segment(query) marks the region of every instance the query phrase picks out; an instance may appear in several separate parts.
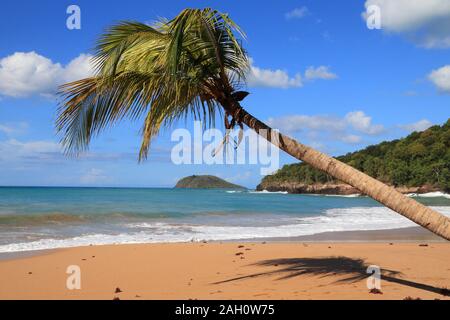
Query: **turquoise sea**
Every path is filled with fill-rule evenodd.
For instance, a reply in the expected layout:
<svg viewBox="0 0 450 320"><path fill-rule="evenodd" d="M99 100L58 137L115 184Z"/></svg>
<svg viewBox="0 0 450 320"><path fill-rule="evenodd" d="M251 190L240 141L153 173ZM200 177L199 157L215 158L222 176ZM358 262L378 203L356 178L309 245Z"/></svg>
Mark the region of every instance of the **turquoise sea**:
<svg viewBox="0 0 450 320"><path fill-rule="evenodd" d="M376 230L415 226L411 222L367 197L353 196L335 196L297 195L250 191L137 188L56 188L34 187L0 187L0 252L14 252L97 244L174 242L214 240L252 239L270 237L293 237L331 231ZM442 193L415 196L417 200L445 214L450 216L450 196Z"/></svg>

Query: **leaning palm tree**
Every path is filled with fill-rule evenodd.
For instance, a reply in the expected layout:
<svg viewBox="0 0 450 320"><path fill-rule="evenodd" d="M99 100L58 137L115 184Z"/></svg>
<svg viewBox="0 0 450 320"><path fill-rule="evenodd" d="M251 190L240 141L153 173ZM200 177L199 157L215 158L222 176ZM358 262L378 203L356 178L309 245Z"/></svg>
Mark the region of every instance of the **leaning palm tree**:
<svg viewBox="0 0 450 320"><path fill-rule="evenodd" d="M208 8L204 9L186 9L172 20L161 20L152 26L136 22L124 22L111 27L98 41L94 59L96 73L93 77L66 84L61 88L62 101L58 110L56 126L67 152L76 154L86 149L93 137L109 126L126 118L131 119L145 118L142 131L142 143L139 155L140 161L147 157L151 141L158 133L160 128L170 126L175 122L190 115L212 125L217 114L223 115L226 129L247 126L295 158L301 160L339 180L349 184L381 203L445 239L450 240L450 219L403 195L394 189L343 163L273 130L243 109L241 103L248 93L239 90L244 86L249 69L249 59L240 42L245 37L238 27L227 15Z"/></svg>

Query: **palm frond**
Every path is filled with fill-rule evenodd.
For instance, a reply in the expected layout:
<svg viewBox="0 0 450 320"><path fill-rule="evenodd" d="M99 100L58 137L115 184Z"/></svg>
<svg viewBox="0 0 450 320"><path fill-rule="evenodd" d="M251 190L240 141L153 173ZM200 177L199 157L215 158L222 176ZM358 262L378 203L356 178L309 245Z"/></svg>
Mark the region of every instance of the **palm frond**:
<svg viewBox="0 0 450 320"><path fill-rule="evenodd" d="M153 27L137 22L123 22L108 29L100 38L97 44L93 61L95 65L96 73L94 77L70 83L61 87L62 102L58 109L56 125L57 130L62 137L62 143L68 153L76 154L87 149L92 138L108 127L126 118L137 119L145 114L142 132L142 143L139 155L140 160L147 158L151 141L163 127L169 127L179 120L191 117L203 121L205 125L212 125L219 109L219 100L224 94L229 96L244 82L249 66L249 60L240 42L235 33L245 37L236 24L226 15L211 9L185 9L173 20L162 20Z"/></svg>

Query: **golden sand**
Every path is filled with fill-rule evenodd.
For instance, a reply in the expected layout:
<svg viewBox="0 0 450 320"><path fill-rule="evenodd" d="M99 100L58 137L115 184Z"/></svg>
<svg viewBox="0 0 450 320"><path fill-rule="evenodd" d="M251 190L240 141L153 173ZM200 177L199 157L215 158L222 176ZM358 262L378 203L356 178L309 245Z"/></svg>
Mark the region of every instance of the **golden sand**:
<svg viewBox="0 0 450 320"><path fill-rule="evenodd" d="M256 243L202 243L93 246L49 251L33 256L0 261L0 299L113 299L117 297L121 299L403 299L407 297L426 299L445 299L443 288L450 288L450 244L431 242L426 245L415 243ZM367 286L367 269L368 265L377 265L382 269L381 294L369 293ZM66 272L69 266L80 266L81 290L68 290L66 284L69 276Z"/></svg>

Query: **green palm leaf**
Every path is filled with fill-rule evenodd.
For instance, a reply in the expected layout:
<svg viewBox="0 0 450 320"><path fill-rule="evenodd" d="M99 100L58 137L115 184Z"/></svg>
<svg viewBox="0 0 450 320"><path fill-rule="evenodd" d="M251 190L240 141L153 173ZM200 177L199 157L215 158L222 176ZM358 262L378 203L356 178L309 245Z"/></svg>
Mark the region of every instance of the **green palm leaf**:
<svg viewBox="0 0 450 320"><path fill-rule="evenodd" d="M156 136L161 128L171 126L178 120L192 116L208 125L213 124L221 101L230 97L237 88L243 85L249 66L249 60L234 32L244 36L237 25L226 15L208 8L206 9L186 9L172 21L160 21L152 27L138 22L122 22L110 28L98 40L93 61L97 73L94 77L70 83L61 87L60 93L63 99L58 111L56 126L57 130L62 137L62 143L69 154L76 154L87 149L92 138L106 128L124 119L137 119L145 114L145 119L142 131L142 144L139 156L139 160L146 159L151 140Z"/></svg>

